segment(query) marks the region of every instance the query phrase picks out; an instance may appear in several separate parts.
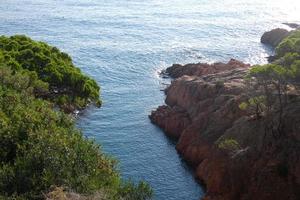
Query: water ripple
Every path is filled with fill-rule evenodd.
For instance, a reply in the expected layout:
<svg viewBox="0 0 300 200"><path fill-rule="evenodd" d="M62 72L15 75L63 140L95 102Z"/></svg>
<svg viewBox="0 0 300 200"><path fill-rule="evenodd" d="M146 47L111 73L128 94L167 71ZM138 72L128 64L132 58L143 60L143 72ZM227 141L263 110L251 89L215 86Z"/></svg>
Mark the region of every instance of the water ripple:
<svg viewBox="0 0 300 200"><path fill-rule="evenodd" d="M79 117L78 126L86 136L93 138L102 145L104 151L112 154L120 160L120 169L124 177L132 177L136 180L144 179L151 184L155 192L155 200L197 200L203 195L203 191L194 179L190 169L177 154L172 140L168 139L159 129L151 124L147 116L151 110L164 103L164 95L161 91L169 81L161 79L158 72L174 63L227 61L231 58L236 58L252 64L262 63L266 62L266 55L272 51L261 45L259 39L264 31L278 26L283 27L282 22L300 22L299 10L300 6L297 0L274 1L270 0L261 1L257 0L250 1L246 0L237 1L231 0L174 0L170 1L152 0L46 0L11 0L0 2L0 34L10 35L17 34L26 34L35 39L45 41L62 49L71 55L76 65L80 67L83 72L93 77L102 87L103 108L89 108Z"/></svg>

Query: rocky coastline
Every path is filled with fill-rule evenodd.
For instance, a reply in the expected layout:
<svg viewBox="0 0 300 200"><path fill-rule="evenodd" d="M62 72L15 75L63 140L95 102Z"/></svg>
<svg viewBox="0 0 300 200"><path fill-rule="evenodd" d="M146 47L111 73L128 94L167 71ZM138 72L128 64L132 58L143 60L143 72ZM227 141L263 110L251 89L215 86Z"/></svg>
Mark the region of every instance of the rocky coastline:
<svg viewBox="0 0 300 200"><path fill-rule="evenodd" d="M178 139L176 149L183 158L195 168L195 175L206 188L206 194L203 200L251 200L258 199L262 200L279 199L295 200L300 198L300 148L299 144L300 120L299 116L300 110L300 104L296 103L286 109L283 115L285 130L288 134L284 140L277 141L272 138L261 120L249 115L240 106L245 99L248 91L244 78L251 66L236 60L232 59L227 63L219 63L209 64L203 63L182 65L174 64L163 72L174 79L170 86L166 88L166 105L161 106L154 110L149 117L151 121L165 131L166 135ZM267 43L275 47L291 32L276 29L262 36L262 42Z"/></svg>
<svg viewBox="0 0 300 200"><path fill-rule="evenodd" d="M261 43L268 45L274 48L276 48L284 38L288 37L292 32L300 29L300 25L295 23L282 23L292 29L290 31L283 28L277 28L270 30L272 31L267 31L262 35L261 39Z"/></svg>

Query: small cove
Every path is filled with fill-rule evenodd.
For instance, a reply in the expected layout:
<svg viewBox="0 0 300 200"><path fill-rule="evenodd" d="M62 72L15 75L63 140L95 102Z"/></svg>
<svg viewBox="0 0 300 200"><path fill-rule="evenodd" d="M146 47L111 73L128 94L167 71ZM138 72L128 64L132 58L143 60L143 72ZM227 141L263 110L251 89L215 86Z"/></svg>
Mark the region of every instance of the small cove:
<svg viewBox="0 0 300 200"><path fill-rule="evenodd" d="M231 58L235 58L251 64L265 63L267 54L271 53L268 48L260 44L260 37L264 31L277 27L285 27L281 22L300 22L300 17L297 13L299 6L294 5L296 1L286 1L282 3L271 1L239 1L227 0L223 1L189 0L182 1L134 0L130 1L124 0L117 1L99 0L95 1L87 0L68 0L60 1L52 0L48 1L42 0L11 0L0 4L0 35L25 34L35 39L45 41L60 48L72 56L74 62L82 71L95 79L101 85L103 104L102 109L89 108L78 119L77 124L86 136L94 139L103 146L104 151L120 160L120 170L124 177L136 180L143 179L150 183L155 192L155 199L161 200L165 199L172 200L197 200L203 195L203 191L194 179L190 169L177 153L174 147L174 142L165 136L162 131L150 123L148 116L151 110L162 104L164 100L163 90L165 81L158 76L159 71L175 63L227 61Z"/></svg>

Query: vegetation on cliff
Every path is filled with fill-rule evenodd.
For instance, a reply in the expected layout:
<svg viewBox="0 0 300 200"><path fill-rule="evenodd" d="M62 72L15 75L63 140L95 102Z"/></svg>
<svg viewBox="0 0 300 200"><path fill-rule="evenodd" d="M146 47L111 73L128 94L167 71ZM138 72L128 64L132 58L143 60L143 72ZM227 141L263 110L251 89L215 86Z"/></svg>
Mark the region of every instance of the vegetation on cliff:
<svg viewBox="0 0 300 200"><path fill-rule="evenodd" d="M250 71L246 79L247 85L249 86L248 90L249 98L248 102L241 103L240 107L250 110L255 113L256 117L259 118L263 116L269 129L273 130L273 133L277 132L280 136L283 132L282 116L285 108L296 100L295 95L298 93L300 84L300 31L294 31L277 46L275 56L276 60L272 63L260 66L254 66ZM274 116L278 114L278 117Z"/></svg>
<svg viewBox="0 0 300 200"><path fill-rule="evenodd" d="M65 110L70 112L76 109L82 109L90 103L93 102L100 107L101 103L99 96L99 92L100 88L94 80L82 74L79 68L75 67L70 56L56 48L42 42L35 41L23 35L17 35L9 37L1 36L0 39L0 62L5 65L16 71L21 70L26 70L31 71L33 76L37 76L44 87L40 91L39 89L35 90L35 96L42 97L50 100Z"/></svg>
<svg viewBox="0 0 300 200"><path fill-rule="evenodd" d="M220 200L259 199L263 200L274 199L286 199L293 200L299 198L300 178L300 145L299 128L300 120L299 116L300 110L300 47L300 31L294 31L278 45L274 61L268 65L249 66L233 60L227 63L216 63L209 65L201 63L183 65L174 65L166 70L170 76L176 78L166 90L166 105L160 107L151 113L150 120L166 131L166 135L175 136L179 139L176 148L184 159L196 166L196 176L206 185L206 193L203 199Z"/></svg>
<svg viewBox="0 0 300 200"><path fill-rule="evenodd" d="M65 102L61 102L64 97L71 104L82 107L86 105L90 100L99 101L99 88L95 81L81 74L79 70L74 67L69 56L55 48L43 43L34 41L24 36L14 36L9 38L2 36L0 40L0 199L43 199L48 192L55 186L71 191L88 195L100 192L105 195L100 199L119 199L142 200L151 198L152 191L146 183L142 182L136 184L122 180L116 166L117 161L102 153L99 145L83 136L81 132L77 130L72 119L64 113L55 109L56 105L62 106ZM54 92L55 88L59 90L68 89L56 95L47 95ZM77 101L84 101L79 106Z"/></svg>

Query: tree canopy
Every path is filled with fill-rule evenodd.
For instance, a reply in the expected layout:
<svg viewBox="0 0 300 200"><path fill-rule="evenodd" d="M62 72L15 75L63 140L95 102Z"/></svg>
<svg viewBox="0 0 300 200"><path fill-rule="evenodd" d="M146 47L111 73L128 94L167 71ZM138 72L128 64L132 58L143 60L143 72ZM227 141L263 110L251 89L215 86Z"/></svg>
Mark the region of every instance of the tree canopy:
<svg viewBox="0 0 300 200"><path fill-rule="evenodd" d="M75 67L70 56L65 53L60 51L58 48L50 46L43 42L35 41L23 35L17 35L9 37L0 36L0 62L6 65L15 71L22 70L28 70L34 72L41 81L48 84L48 92L40 93L35 93L54 102L62 108L67 110L82 109L90 103L93 102L100 107L101 103L99 96L99 92L100 88L95 81L82 73L79 68Z"/></svg>

